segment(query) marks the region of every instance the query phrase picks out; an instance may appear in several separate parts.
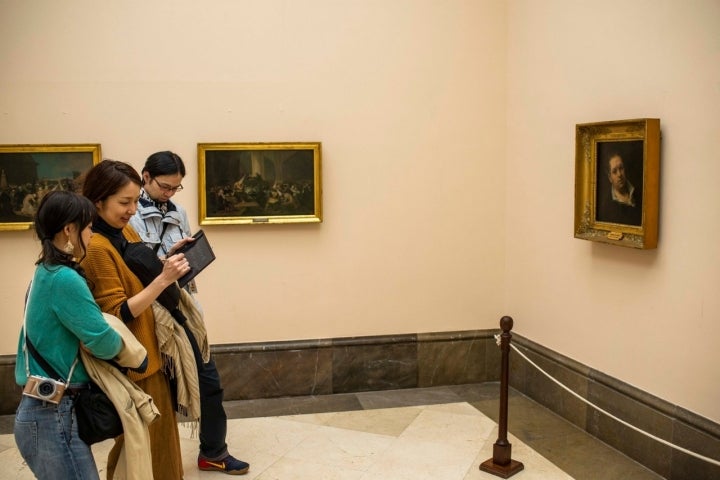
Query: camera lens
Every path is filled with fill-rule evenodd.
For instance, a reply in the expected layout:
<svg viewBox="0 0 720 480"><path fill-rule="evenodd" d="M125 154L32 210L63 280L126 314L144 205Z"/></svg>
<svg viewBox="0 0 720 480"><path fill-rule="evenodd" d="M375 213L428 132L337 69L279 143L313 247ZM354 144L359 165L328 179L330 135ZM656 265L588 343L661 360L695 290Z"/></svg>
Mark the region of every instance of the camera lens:
<svg viewBox="0 0 720 480"><path fill-rule="evenodd" d="M56 392L56 386L54 382L47 380L45 380L38 383L37 389L38 395L44 398L50 398L54 396Z"/></svg>

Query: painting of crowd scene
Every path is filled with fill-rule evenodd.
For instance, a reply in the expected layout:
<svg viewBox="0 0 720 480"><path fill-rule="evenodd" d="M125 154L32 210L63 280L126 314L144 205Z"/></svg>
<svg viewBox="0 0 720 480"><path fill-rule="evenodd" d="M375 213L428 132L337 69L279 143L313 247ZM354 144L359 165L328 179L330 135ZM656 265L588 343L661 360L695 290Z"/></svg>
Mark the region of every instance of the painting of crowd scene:
<svg viewBox="0 0 720 480"><path fill-rule="evenodd" d="M60 147L44 146L22 146L2 145L0 149L0 230L14 230L31 228L40 200L48 193L55 190L75 190L75 180L83 173L91 168L99 159L99 146L64 146Z"/></svg>
<svg viewBox="0 0 720 480"><path fill-rule="evenodd" d="M253 221L268 221L298 217L311 217L319 222L319 186L317 180L319 176L319 143L308 148L302 145L292 146L281 144L270 147L266 144L237 144L231 149L215 149L211 146L204 148L201 143L199 150L201 167L204 171L205 185L201 190L204 194L204 217L211 224L213 218L229 220L221 223L249 223ZM232 222L233 219L245 219L246 221Z"/></svg>

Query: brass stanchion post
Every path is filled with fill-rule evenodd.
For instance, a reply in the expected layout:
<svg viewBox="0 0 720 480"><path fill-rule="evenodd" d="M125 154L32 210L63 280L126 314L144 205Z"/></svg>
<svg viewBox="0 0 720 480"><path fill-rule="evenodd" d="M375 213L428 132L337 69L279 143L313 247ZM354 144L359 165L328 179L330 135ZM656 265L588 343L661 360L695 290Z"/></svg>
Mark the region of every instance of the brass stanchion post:
<svg viewBox="0 0 720 480"><path fill-rule="evenodd" d="M509 356L511 336L510 331L513 325L513 319L508 316L503 316L500 320L500 325L502 332L500 336L500 346L502 355L501 364L500 403L499 409L498 438L493 447L493 457L487 460L480 465L480 470L499 476L503 478L508 478L524 469L523 463L511 459L511 445L507 439L508 409L509 365Z"/></svg>

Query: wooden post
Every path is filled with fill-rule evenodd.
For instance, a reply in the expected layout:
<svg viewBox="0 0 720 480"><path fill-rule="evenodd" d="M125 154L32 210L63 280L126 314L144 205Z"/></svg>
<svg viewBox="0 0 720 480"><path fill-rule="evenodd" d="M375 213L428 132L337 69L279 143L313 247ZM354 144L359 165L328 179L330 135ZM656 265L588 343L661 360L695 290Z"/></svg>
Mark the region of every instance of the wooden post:
<svg viewBox="0 0 720 480"><path fill-rule="evenodd" d="M511 459L511 444L507 441L508 407L509 367L509 358L511 335L510 331L513 325L513 319L508 316L503 316L500 320L500 325L502 332L500 336L500 346L502 355L501 368L500 398L498 431L498 438L493 447L493 457L487 460L480 465L480 470L499 476L503 478L508 478L524 469L523 463Z"/></svg>

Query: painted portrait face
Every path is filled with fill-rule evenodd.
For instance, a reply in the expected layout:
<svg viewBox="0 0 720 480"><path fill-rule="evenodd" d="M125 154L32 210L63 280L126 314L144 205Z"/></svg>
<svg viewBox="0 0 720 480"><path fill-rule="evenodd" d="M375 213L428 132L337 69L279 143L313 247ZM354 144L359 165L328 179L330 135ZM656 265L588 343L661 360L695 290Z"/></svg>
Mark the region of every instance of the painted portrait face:
<svg viewBox="0 0 720 480"><path fill-rule="evenodd" d="M627 189L627 179L626 179L624 163L622 159L619 155L615 155L609 159L609 168L608 177L614 190L622 192Z"/></svg>
<svg viewBox="0 0 720 480"><path fill-rule="evenodd" d="M137 204L140 194L140 187L133 182L129 182L114 194L96 203L98 211L98 215L110 225L115 228L124 228L135 213L137 209Z"/></svg>

